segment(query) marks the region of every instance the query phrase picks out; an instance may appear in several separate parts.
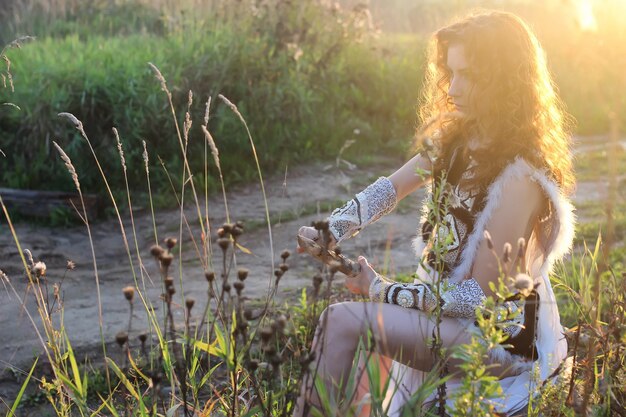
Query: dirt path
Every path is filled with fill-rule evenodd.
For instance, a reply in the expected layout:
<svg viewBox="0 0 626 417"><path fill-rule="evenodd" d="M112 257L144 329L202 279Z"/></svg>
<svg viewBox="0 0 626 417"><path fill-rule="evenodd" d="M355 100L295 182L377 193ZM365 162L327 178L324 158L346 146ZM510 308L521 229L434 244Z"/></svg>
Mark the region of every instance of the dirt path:
<svg viewBox="0 0 626 417"><path fill-rule="evenodd" d="M67 260L75 261L77 268L67 274L62 287L65 300L65 322L67 331L75 349L86 350L99 344L100 337L96 282L86 228L56 229L23 225L16 226L21 246L31 250L35 258L47 263L49 283L58 282L64 274ZM275 258L285 248L294 249L295 235L299 227L326 216L327 212L315 213L317 205L346 199L381 175L388 174L401 161L386 161L371 168L360 167L351 171L334 168L325 170L319 165L299 168L266 180L270 215L275 220L272 229ZM423 194L417 192L401 203L397 210L343 245L344 252L352 256L363 254L372 262L382 267L386 265L389 273L411 273L416 267L411 245L418 223L418 207ZM124 286L133 285L133 275L117 220L96 223L92 228L100 285L104 335L107 341L112 341L116 333L126 328L128 321L128 305L121 292ZM238 254L238 263L251 271L244 290L250 298L260 298L265 295L272 272L268 234L261 191L258 182L233 190L227 197L232 219L243 221L250 226L240 241L253 255ZM8 369L12 365L24 366L43 349L18 297L0 286L0 398L12 398L7 379L11 379ZM150 214L145 210L135 213L137 242L143 262L144 280L148 295L160 315L158 299L161 291L157 266L148 253L155 241ZM39 326L39 321L31 294L26 295L27 285L15 245L6 225L0 225L0 268L7 274L20 297L26 299L26 307ZM182 282L185 296L193 297L202 306L206 298L206 284L194 245L185 229L183 236L183 259ZM293 297L293 293L309 285L317 265L311 258L293 253L289 261L291 268L281 281L277 299ZM158 213L156 221L159 238L179 235L180 216L177 210ZM601 199L607 189L603 183L580 184L576 200ZM225 217L223 200L217 196L209 200L209 211L212 227L221 225ZM131 338L147 327L145 313L137 302ZM130 242L135 272L139 274L139 264L134 247L129 215L123 219ZM189 204L186 214L197 240L200 235L196 210ZM177 282L179 275L179 263L175 260L171 270ZM182 318L182 309L176 309L177 318ZM220 248L214 245L214 250L217 255ZM398 250L388 251L388 245Z"/></svg>

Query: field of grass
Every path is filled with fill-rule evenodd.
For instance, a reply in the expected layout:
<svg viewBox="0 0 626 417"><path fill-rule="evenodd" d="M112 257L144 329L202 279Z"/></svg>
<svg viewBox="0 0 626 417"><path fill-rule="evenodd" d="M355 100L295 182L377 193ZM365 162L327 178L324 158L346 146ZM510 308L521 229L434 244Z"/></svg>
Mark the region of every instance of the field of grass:
<svg viewBox="0 0 626 417"><path fill-rule="evenodd" d="M0 90L0 101L17 105L0 107L1 184L8 187L61 189L102 194L107 201L108 215L132 226L132 233L123 237L126 255L133 272L133 284L122 289L118 301L128 308L128 321L113 339L105 333L94 239L84 206L76 208L89 236L96 288L92 301L99 307L100 339L94 352L77 352L67 334L62 286L66 276L49 276L45 263L23 248L2 198L1 233L11 234L29 290L26 296L16 291L14 278L0 272L3 290L20 300L28 296L35 306L27 313L40 338L42 354L18 375L21 387L13 398L0 398L0 411L8 415L111 416L290 416L302 379L311 375L309 350L319 315L329 303L354 298L336 286L335 268L326 266L311 276L311 285L282 304L275 303L276 290L290 272L291 254L273 246L270 216L262 177L303 161L333 160L349 139L357 141L341 155L365 162L365 154L403 156L410 147L422 71L425 38L420 35L376 33L364 8L345 10L311 0L295 2L277 0L245 9L227 1L189 1L180 3L104 2L63 2L58 15L27 2L12 5L12 31L28 30L39 38L6 51L5 87ZM607 231L604 202L583 206L574 254L552 276L569 344L572 375L538 388L527 415L578 416L626 416L626 292L624 195L617 192L610 206L614 214L613 242L602 244ZM556 80L569 109L578 120L577 133L608 133L610 111L626 123L626 105L620 91L626 91L626 82L608 62L623 60L620 49L600 43L601 33L559 38L540 25ZM498 394L481 360L488 341L502 338L491 317L483 322L484 340L458 347L456 354L466 362L468 390L454 398L474 415L496 415L484 399ZM264 223L244 225L229 217L223 225L211 225L202 202L237 182L259 182L264 196ZM138 194L146 194L152 218L158 206L190 207L193 216L181 209L180 226L169 238L155 236L152 248L138 247L131 206ZM237 260L247 249L240 244L242 235L267 226L273 273L266 297L248 293L249 271ZM600 150L578 156L577 172L584 181L604 181L611 174ZM206 280L206 299L185 297L184 269L199 269ZM384 416L383 387L371 378L372 415ZM163 290L158 298L148 295L144 263L157 264L156 286ZM335 398L322 398L329 415L356 415L350 404L336 404ZM432 372L432 382L415 394L415 406L441 383L439 372ZM132 321L138 311L148 316L149 330L138 335ZM198 254L194 262L183 263L183 247ZM618 173L625 167L624 152L615 153ZM375 377L380 371L372 360L365 370ZM192 5L208 7L212 12L190 13ZM317 208L304 207L299 215L314 213ZM425 415L443 415L443 410L432 409ZM316 225L323 237L327 233L323 224ZM614 27L615 42L624 37ZM2 34L8 43L14 34ZM588 84L580 82L593 72ZM435 346L433 355L444 356Z"/></svg>

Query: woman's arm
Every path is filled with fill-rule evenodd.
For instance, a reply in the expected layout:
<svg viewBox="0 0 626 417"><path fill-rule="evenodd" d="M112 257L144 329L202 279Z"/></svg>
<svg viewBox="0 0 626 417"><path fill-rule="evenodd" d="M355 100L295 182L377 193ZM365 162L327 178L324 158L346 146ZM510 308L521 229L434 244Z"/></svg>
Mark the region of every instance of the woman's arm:
<svg viewBox="0 0 626 417"><path fill-rule="evenodd" d="M382 177L359 193L340 208L334 210L328 219L331 233L331 239L330 246L333 247L338 242L349 238L366 226L374 222L392 210L398 202L425 183L430 176L431 164L428 158L419 153L387 178ZM302 226L297 234L310 239L316 239L318 233L313 227ZM298 252L304 251L298 247ZM382 198L383 204L379 203Z"/></svg>
<svg viewBox="0 0 626 417"><path fill-rule="evenodd" d="M418 154L398 170L388 177L381 177L375 182L357 194L343 206L334 210L329 218L329 229L334 239L338 242L353 236L365 227L392 211L396 206L398 202L425 182L430 163L426 158Z"/></svg>
<svg viewBox="0 0 626 417"><path fill-rule="evenodd" d="M500 276L499 261L503 258L504 244L508 243L515 246L521 237L528 241L535 223L545 203L545 198L539 185L527 177L510 179L504 186L502 195L498 204L485 228L490 234L494 250L499 258L495 257L486 240L482 239L475 256L473 265L470 274L477 280L486 295L494 295L489 286L490 282L497 283ZM515 264L517 256L517 251L511 251L511 264Z"/></svg>
<svg viewBox="0 0 626 417"><path fill-rule="evenodd" d="M430 160L421 154L417 154L400 168L388 177L394 186L395 187L398 202L401 200L424 184L430 177L432 167Z"/></svg>

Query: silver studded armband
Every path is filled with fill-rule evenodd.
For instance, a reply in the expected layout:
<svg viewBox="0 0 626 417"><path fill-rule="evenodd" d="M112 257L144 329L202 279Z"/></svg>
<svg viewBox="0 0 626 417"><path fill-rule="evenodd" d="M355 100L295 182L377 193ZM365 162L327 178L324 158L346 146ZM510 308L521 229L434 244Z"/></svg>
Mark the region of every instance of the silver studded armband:
<svg viewBox="0 0 626 417"><path fill-rule="evenodd" d="M440 304L442 315L450 317L473 318L477 307L482 305L486 297L478 283L474 278L464 280L457 284L448 284L445 280L441 288L439 301L428 284L414 284L396 283L378 275L370 284L369 293L371 301L395 304L407 308L414 308L422 311L431 312Z"/></svg>
<svg viewBox="0 0 626 417"><path fill-rule="evenodd" d="M385 177L380 177L379 179L360 192L343 206L334 210L328 219L329 225L329 229L337 243L345 239L353 236L366 226L374 222L394 209L397 203L397 198L395 188L389 179Z"/></svg>

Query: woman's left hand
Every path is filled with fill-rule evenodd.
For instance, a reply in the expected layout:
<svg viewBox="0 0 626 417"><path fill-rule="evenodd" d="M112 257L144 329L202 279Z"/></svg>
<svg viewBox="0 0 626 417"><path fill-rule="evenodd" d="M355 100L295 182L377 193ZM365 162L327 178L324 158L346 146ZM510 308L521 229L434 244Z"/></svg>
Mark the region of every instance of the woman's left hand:
<svg viewBox="0 0 626 417"><path fill-rule="evenodd" d="M359 255L358 262L361 267L361 272L357 276L353 277L347 277L345 280L345 284L349 291L353 293L362 295L367 296L369 295L369 290L370 284L375 278L377 274L365 257Z"/></svg>

